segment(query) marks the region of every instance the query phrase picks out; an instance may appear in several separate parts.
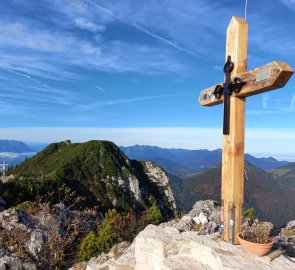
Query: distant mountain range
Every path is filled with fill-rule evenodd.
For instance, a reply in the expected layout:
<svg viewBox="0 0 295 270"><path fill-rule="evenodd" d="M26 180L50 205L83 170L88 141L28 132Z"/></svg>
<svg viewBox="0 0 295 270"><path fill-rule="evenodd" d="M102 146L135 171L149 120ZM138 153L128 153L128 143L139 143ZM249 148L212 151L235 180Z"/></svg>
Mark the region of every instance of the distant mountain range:
<svg viewBox="0 0 295 270"><path fill-rule="evenodd" d="M174 197L178 207L184 210L190 210L196 201L204 199L214 199L220 202L221 182L221 151L170 149L146 146L118 147L113 143L105 141L92 141L85 143L78 143L72 144L67 141L48 145L45 149L18 165L9 171L18 179L22 177L39 180L50 177L58 177L69 187L81 195L87 196L88 200L104 209L115 207L120 210L145 209L156 201L167 217L172 216L174 207ZM295 217L294 207L295 203L295 163L281 162L271 158L256 158L250 155L245 155L246 160L245 167L245 207L254 207L258 218L271 221L278 226L282 225ZM165 168L170 174L166 173L162 168L146 160L151 160ZM266 172L257 166L268 168ZM134 158L145 160L141 161L133 160ZM177 172L180 176L170 173ZM16 198L12 197L12 202Z"/></svg>
<svg viewBox="0 0 295 270"><path fill-rule="evenodd" d="M130 159L145 160L149 160L154 162L158 164L164 168L168 172L177 175L183 175L200 171L206 169L218 166L221 164L222 155L222 151L219 149L211 151L205 149L201 150L173 149L162 148L154 146L140 145L136 145L128 147L119 147ZM279 161L271 157L267 158L257 158L248 154L245 154L245 160L259 168L266 170L269 169L273 169L289 163L286 161Z"/></svg>
<svg viewBox="0 0 295 270"><path fill-rule="evenodd" d="M0 140L0 152L9 152L20 153L37 152L31 148L23 142L14 140Z"/></svg>
<svg viewBox="0 0 295 270"><path fill-rule="evenodd" d="M23 142L14 140L0 140L0 161L1 165L4 161L10 165L8 166L13 166L21 162L27 158L33 156L36 152L36 150L32 148Z"/></svg>
<svg viewBox="0 0 295 270"><path fill-rule="evenodd" d="M168 172L177 175L183 175L196 172L217 166L221 164L221 150L219 149L211 151L205 149L201 150L174 149L170 149L153 146L144 146L136 145L128 147L119 147L130 159L152 161L161 166ZM11 166L18 164L27 158L31 157L38 152L43 150L48 145L44 143L25 143L20 141L10 140L0 140L0 161L1 165L4 160ZM286 161L279 161L271 157L265 158L257 158L248 154L245 154L245 160L258 167L265 170L274 169L289 163Z"/></svg>

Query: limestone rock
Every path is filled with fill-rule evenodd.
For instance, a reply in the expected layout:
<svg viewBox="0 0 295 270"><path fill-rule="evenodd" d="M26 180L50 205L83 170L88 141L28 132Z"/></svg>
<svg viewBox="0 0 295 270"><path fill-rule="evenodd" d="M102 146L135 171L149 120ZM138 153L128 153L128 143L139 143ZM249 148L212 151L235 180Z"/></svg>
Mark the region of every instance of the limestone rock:
<svg viewBox="0 0 295 270"><path fill-rule="evenodd" d="M0 213L0 224L3 229L11 230L13 228L17 226L20 227L27 228L25 227L33 228L34 226L34 222L30 216L25 211L21 209L14 208L11 210L6 210Z"/></svg>
<svg viewBox="0 0 295 270"><path fill-rule="evenodd" d="M201 213L210 220L212 220L216 222L220 221L220 205L216 202L212 200L200 200L194 204L193 208L189 213L190 216L192 217L196 217L200 215Z"/></svg>
<svg viewBox="0 0 295 270"><path fill-rule="evenodd" d="M68 208L63 204L58 204L53 206L53 210L49 212L46 208L38 209L41 211L28 213L24 210L16 208L8 210L6 210L0 214L0 229L2 233L7 233L8 237L9 235L8 231L11 231L16 228L20 228L25 235L23 242L28 249L27 251L38 261L44 254L44 248L48 239L58 233L62 236L65 235L65 227L67 223L75 222L80 217L76 210L72 210ZM18 258L14 246L6 246L1 248L0 249L0 269L16 269L32 270L36 269L35 265ZM87 220L87 224L83 225L83 230L85 233L96 228L101 216L94 211L88 214L91 214Z"/></svg>
<svg viewBox="0 0 295 270"><path fill-rule="evenodd" d="M15 257L4 255L6 256L1 257L0 260L0 270L7 270L11 269L16 270L37 270L36 264L23 262L21 260Z"/></svg>
<svg viewBox="0 0 295 270"><path fill-rule="evenodd" d="M204 224L208 223L208 219L207 218L203 212L201 212L198 217L198 218L200 222L200 223L204 225Z"/></svg>
<svg viewBox="0 0 295 270"><path fill-rule="evenodd" d="M132 245L123 252L121 256L112 258L101 263L94 259L89 262L86 268L88 270L181 270L191 270L202 269L211 270L216 269L239 270L249 269L262 270L268 269L271 270L279 270L284 269L289 270L295 268L295 262L284 256L280 256L270 263L260 258L249 255L239 246L232 245L217 238L213 235L199 235L195 232L189 231L181 233L174 227L168 227L149 225L136 237ZM110 255L103 255L107 257Z"/></svg>
<svg viewBox="0 0 295 270"><path fill-rule="evenodd" d="M280 247L284 249L288 255L288 256L295 257L295 220L291 220L293 221L289 221L285 228L282 229L279 236L275 237L276 245L278 247Z"/></svg>
<svg viewBox="0 0 295 270"><path fill-rule="evenodd" d="M133 270L135 266L134 247L129 245L131 244L126 242L122 242L122 243L115 245L108 254L102 254L96 258L92 258L89 262L86 267L86 270L107 270L105 269L112 270ZM73 270L77 270L79 269L74 268Z"/></svg>
<svg viewBox="0 0 295 270"><path fill-rule="evenodd" d="M134 196L137 201L141 200L142 196L141 191L139 185L139 181L135 176L129 175L129 188L134 195Z"/></svg>
<svg viewBox="0 0 295 270"><path fill-rule="evenodd" d="M183 216L176 226L177 229L182 232L183 231L187 231L191 230L193 222L193 221L192 217L188 216L184 215L186 216Z"/></svg>
<svg viewBox="0 0 295 270"><path fill-rule="evenodd" d="M46 239L46 237L43 231L39 229L35 230L34 229L31 233L31 237L30 240L27 245L30 251L34 257L38 257L38 253L39 255L41 251L43 246Z"/></svg>
<svg viewBox="0 0 295 270"><path fill-rule="evenodd" d="M189 231L196 231L200 234L212 234L218 232L219 228L221 224L220 211L220 207L217 202L210 200L203 201L199 201L194 205L192 210L188 214L184 216L179 220L175 220L160 224L162 228L171 226L177 228L180 232Z"/></svg>
<svg viewBox="0 0 295 270"><path fill-rule="evenodd" d="M165 171L160 167L149 161L146 161L144 162L145 166L145 171L149 178L161 188L162 188L169 202L172 206L175 211L176 208L176 204L174 196L169 183L169 179Z"/></svg>

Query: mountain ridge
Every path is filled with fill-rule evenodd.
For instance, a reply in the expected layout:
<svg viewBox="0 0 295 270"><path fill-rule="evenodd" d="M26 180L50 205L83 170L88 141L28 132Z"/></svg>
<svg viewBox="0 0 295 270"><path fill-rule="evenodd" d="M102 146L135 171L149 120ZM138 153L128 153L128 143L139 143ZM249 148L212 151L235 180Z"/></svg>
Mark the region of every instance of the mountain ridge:
<svg viewBox="0 0 295 270"><path fill-rule="evenodd" d="M211 150L203 149L195 150L191 150L179 148L162 148L157 146L141 145L135 145L127 147L120 146L120 148L128 157L132 159L143 160L150 160L155 162L162 166L167 172L178 175L182 175L199 171L207 168L211 168L217 165L221 164L222 154L222 149ZM245 160L265 170L268 169L272 169L289 163L286 161L278 161L272 157L264 158L257 158L249 154L245 154Z"/></svg>
<svg viewBox="0 0 295 270"><path fill-rule="evenodd" d="M167 184L166 173L158 166L150 162L143 161L129 160L125 154L113 143L108 141L97 141L93 140L85 143L75 143L73 144L68 141L50 144L45 149L34 156L18 165L9 172L16 177L32 177L38 179L49 177L58 177L64 181L66 185L79 194L86 195L95 203L106 209L112 208L116 208L121 211L126 210L142 210L151 206L153 202L156 202L167 217L174 215L175 205L174 198L169 186Z"/></svg>

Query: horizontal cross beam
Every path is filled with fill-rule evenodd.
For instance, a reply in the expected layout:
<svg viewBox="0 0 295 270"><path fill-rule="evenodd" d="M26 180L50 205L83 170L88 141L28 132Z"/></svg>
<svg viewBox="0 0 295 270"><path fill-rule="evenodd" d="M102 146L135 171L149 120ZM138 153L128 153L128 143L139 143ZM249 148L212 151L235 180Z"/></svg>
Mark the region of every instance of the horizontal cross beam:
<svg viewBox="0 0 295 270"><path fill-rule="evenodd" d="M246 83L240 92L232 95L239 97L246 97L261 93L283 87L288 81L294 72L292 68L288 64L284 62L272 62L270 63L239 75L239 77L242 81ZM223 103L223 96L217 100L213 93L215 89L216 85L215 85L206 89L202 90L199 96L199 101L201 105L206 106L212 106Z"/></svg>

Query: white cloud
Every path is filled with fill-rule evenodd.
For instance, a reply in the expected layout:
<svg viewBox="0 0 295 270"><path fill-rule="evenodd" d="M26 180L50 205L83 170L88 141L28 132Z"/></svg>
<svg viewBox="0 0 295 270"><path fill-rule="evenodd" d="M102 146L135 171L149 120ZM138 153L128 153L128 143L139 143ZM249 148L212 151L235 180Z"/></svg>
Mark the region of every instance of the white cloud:
<svg viewBox="0 0 295 270"><path fill-rule="evenodd" d="M105 26L95 24L89 21L88 19L84 18L76 18L74 21L75 25L80 28L83 29L87 30L91 32L101 32L105 31Z"/></svg>
<svg viewBox="0 0 295 270"><path fill-rule="evenodd" d="M295 93L293 93L291 97L287 98L271 98L270 94L266 93L261 94L262 100L262 109L251 110L247 110L246 113L248 115L255 115L270 114L287 113L294 112L295 110Z"/></svg>
<svg viewBox="0 0 295 270"><path fill-rule="evenodd" d="M189 54L190 55L197 57L199 57L199 55L195 52L191 50L185 48L181 46L180 46L174 42L172 42L172 41L160 36L153 33L141 26L136 23L131 24L137 29L148 35L149 35L154 38L161 41L178 50Z"/></svg>
<svg viewBox="0 0 295 270"><path fill-rule="evenodd" d="M214 68L213 66L214 70L218 71L222 71L223 69L223 67L219 65L214 65Z"/></svg>
<svg viewBox="0 0 295 270"><path fill-rule="evenodd" d="M48 143L58 141L62 141L66 139L70 139L74 142L81 142L91 140L109 140L115 142L117 145L128 146L136 144L145 145L153 145L162 147L173 148L198 149L207 149L212 150L222 147L222 137L221 130L217 128L200 128L178 127L167 127L155 128L151 127L143 128L100 128L90 127L86 128L74 127L69 128L47 127L28 127L26 128L0 128L0 139L10 139L21 140L30 142L35 141ZM295 129L270 129L248 128L246 131L245 152L259 156L272 156L281 159L287 158L295 161Z"/></svg>
<svg viewBox="0 0 295 270"><path fill-rule="evenodd" d="M294 11L295 11L295 0L279 0L280 2L288 8Z"/></svg>
<svg viewBox="0 0 295 270"><path fill-rule="evenodd" d="M99 90L99 91L103 93L107 93L107 91L103 88L100 86L96 84L97 85L94 85L95 88Z"/></svg>
<svg viewBox="0 0 295 270"><path fill-rule="evenodd" d="M158 99L170 97L175 97L179 96L190 95L194 93L177 93L175 94L160 95L148 96L138 97L122 99L112 100L108 100L90 103L85 104L81 105L78 105L77 108L87 110L91 110L95 108L107 106L111 106L121 104L127 104L136 102L140 101Z"/></svg>
<svg viewBox="0 0 295 270"><path fill-rule="evenodd" d="M22 153L8 152L0 152L0 158L6 158L10 159L23 157L26 156L31 156L35 154L35 152Z"/></svg>
<svg viewBox="0 0 295 270"><path fill-rule="evenodd" d="M32 28L32 26L19 23L3 23L3 21L0 25L0 29L2 37L0 43L0 47L7 46L17 48L25 48L34 50L38 51L51 52L63 52L67 47L69 50L69 45L74 43L75 39L70 36L65 36L62 38L61 34L51 32L43 29Z"/></svg>
<svg viewBox="0 0 295 270"><path fill-rule="evenodd" d="M11 101L11 104L15 104L15 109L16 113L18 110L17 108L20 104L19 102L29 105L27 102L32 102L36 104L45 103L50 103L66 105L67 104L71 104L71 100L77 96L73 92L70 96L70 90L63 90L57 89L47 84L31 75L26 73L8 69L5 70L5 71L14 75L16 75L20 78L15 79L15 76L6 76L6 82L2 86L2 90L5 90L0 93L0 96L5 98Z"/></svg>
<svg viewBox="0 0 295 270"><path fill-rule="evenodd" d="M90 68L96 70L100 70L112 72L133 72L151 74L174 73L185 73L190 69L180 62L172 50L141 44L124 42L119 40L113 41L104 41L96 34L94 37L95 41L82 39L80 37L65 31L51 31L31 25L31 21L21 23L4 23L0 24L0 30L2 37L0 40L1 57L0 68L21 71L45 78L54 78L67 80L80 78L69 71L71 65Z"/></svg>

